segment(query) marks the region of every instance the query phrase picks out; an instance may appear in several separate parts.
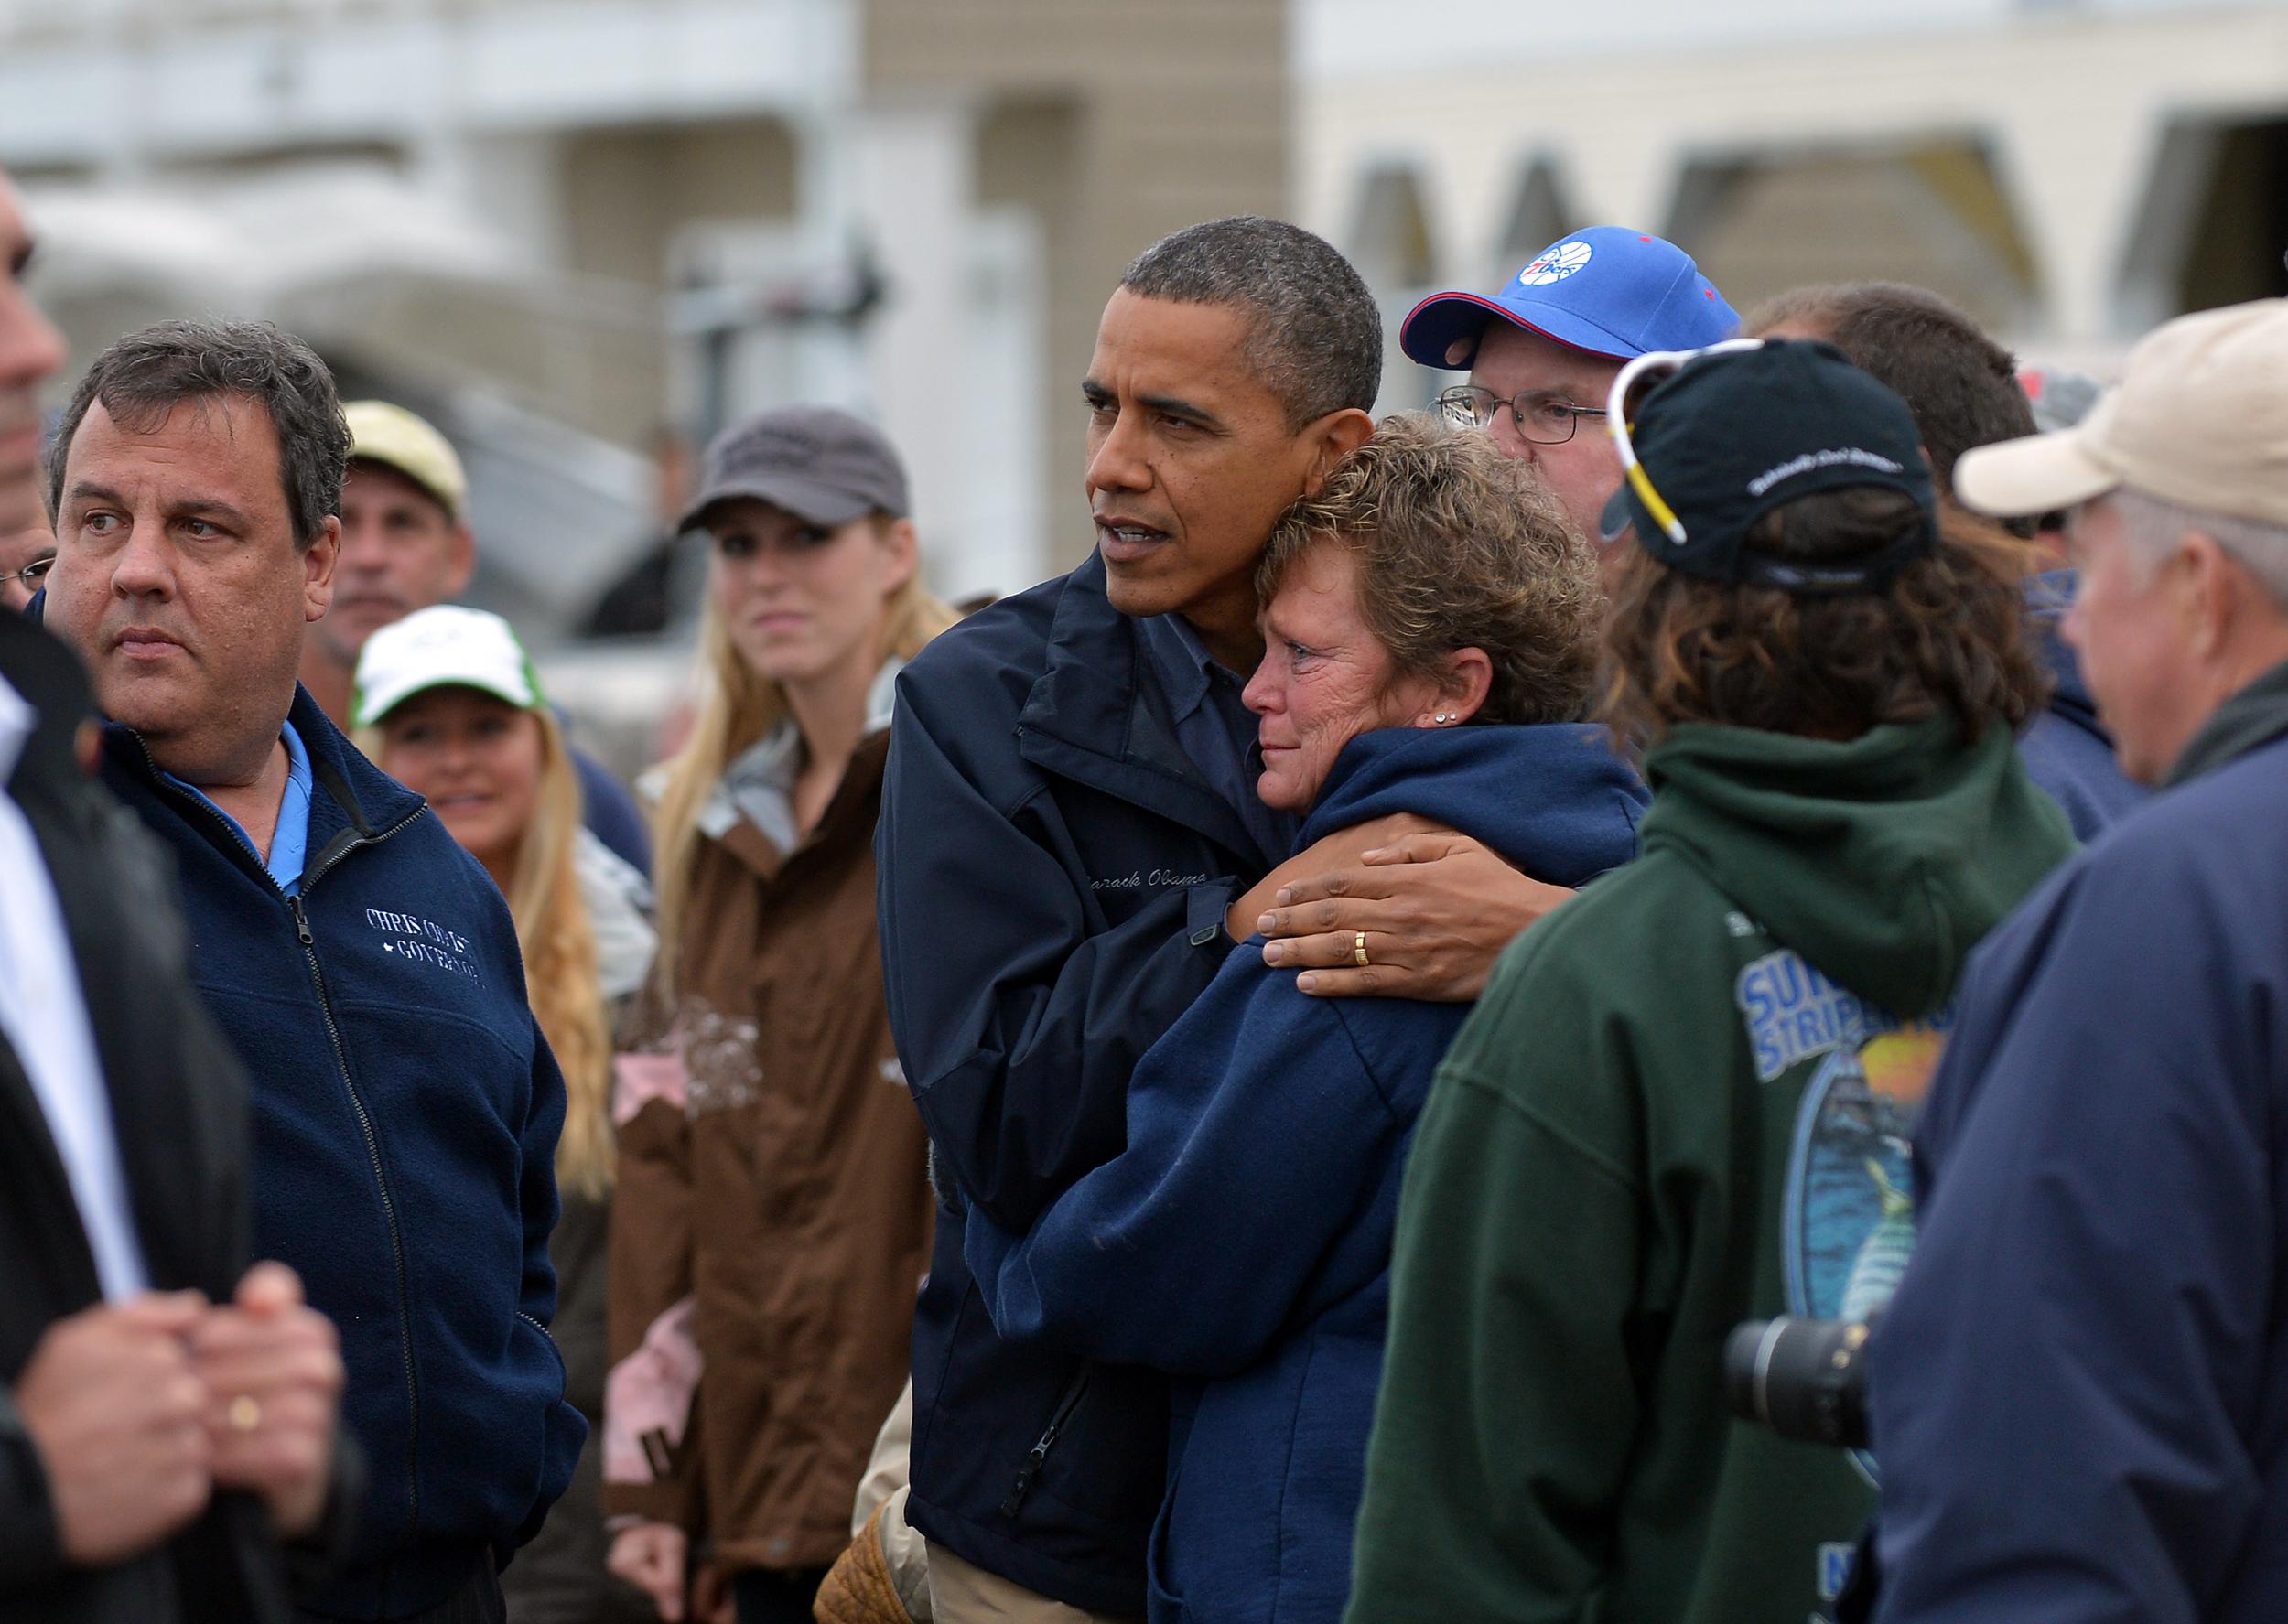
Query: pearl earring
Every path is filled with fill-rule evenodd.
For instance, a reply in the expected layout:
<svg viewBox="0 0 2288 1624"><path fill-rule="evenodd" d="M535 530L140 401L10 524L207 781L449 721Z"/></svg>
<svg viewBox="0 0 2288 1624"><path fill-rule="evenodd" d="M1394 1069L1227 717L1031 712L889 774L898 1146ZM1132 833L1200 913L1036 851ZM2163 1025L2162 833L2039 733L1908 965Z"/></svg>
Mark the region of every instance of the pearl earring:
<svg viewBox="0 0 2288 1624"><path fill-rule="evenodd" d="M1433 720L1436 725L1442 726L1450 724L1454 718L1450 715L1445 713L1439 713L1434 715Z"/></svg>

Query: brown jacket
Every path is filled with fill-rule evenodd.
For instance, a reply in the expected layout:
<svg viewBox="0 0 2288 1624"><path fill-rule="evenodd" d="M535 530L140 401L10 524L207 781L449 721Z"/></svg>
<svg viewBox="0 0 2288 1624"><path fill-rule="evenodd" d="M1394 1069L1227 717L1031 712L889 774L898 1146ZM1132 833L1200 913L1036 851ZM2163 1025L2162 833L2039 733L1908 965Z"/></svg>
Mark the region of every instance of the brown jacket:
<svg viewBox="0 0 2288 1624"><path fill-rule="evenodd" d="M716 838L701 835L673 998L655 998L653 1060L623 1067L610 1280L611 1383L607 1427L606 1510L649 1516L712 1535L718 1559L730 1570L825 1568L848 1545L851 1503L877 1431L906 1379L912 1305L929 1256L933 1204L925 1175L925 1137L904 1085L886 1017L876 924L873 843L888 734L865 740L814 833L784 854L744 814ZM686 1322L704 1368L687 1429L650 1402L621 1404L661 1371L676 1369L673 1328Z"/></svg>

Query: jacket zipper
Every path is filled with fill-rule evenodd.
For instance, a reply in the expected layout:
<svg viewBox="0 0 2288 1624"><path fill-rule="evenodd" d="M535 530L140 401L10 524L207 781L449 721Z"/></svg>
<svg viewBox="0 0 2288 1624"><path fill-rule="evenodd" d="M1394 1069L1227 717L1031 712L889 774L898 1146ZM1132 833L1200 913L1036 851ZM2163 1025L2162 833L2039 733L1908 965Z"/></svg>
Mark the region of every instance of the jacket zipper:
<svg viewBox="0 0 2288 1624"><path fill-rule="evenodd" d="M297 894L285 897L303 948L334 1058L362 1133L389 1229L397 1291L401 1352L409 1411L408 1466L409 1533L420 1529L419 1414L418 1385L412 1349L413 1324L401 1221L379 1152L378 1137L371 1116L352 1078L302 899L317 882L351 851L384 841L417 819L426 806L378 834L342 846L302 878Z"/></svg>
<svg viewBox="0 0 2288 1624"><path fill-rule="evenodd" d="M1009 1490L998 1509L1003 1517L1015 1517L1031 1485L1065 1427L1089 1383L1092 1367L1085 1364L1075 1373L1060 1400L1044 1432L1030 1451Z"/></svg>
<svg viewBox="0 0 2288 1624"><path fill-rule="evenodd" d="M401 1350L409 1406L409 1532L419 1530L418 1387L411 1349L412 1328L407 1273L400 1221L382 1162L372 1118L351 1077L301 898L351 851L385 841L416 820L427 810L426 804L377 835L362 835L320 858L319 865L302 877L297 895L288 896L277 883L241 829L201 799L179 794L262 867L264 880L286 905L306 958L334 1058L362 1135L390 1232L397 1289ZM140 735L135 737L154 780L165 784Z"/></svg>

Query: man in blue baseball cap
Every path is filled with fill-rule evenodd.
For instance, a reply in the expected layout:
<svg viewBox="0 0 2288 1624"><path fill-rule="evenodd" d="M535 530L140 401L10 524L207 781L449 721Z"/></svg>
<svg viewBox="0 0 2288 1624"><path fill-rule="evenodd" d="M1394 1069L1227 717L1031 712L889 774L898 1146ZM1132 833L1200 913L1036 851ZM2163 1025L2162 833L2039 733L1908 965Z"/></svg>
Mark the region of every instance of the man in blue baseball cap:
<svg viewBox="0 0 2288 1624"><path fill-rule="evenodd" d="M1696 349L1731 337L1740 325L1738 316L1682 250L1659 238L1619 227L1592 227L1561 239L1535 256L1492 297L1458 290L1438 294L1419 304L1401 325L1400 346L1410 359L1432 369L1470 371L1469 381L1441 394L1438 406L1455 425L1488 430L1505 452L1532 461L1582 533L1595 539L1603 509L1622 482L1621 464L1603 421L1607 393L1624 362L1644 352Z"/></svg>

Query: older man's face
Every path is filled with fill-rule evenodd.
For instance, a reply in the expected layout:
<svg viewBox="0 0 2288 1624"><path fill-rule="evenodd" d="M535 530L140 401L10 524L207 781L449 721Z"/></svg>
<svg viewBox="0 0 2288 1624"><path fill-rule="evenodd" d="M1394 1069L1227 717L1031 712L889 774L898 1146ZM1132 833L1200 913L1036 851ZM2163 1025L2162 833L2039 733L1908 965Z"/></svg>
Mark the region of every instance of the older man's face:
<svg viewBox="0 0 2288 1624"><path fill-rule="evenodd" d="M279 441L266 407L248 396L222 395L178 403L162 420L122 425L99 401L92 405L68 446L47 622L79 649L92 672L104 714L141 733L159 767L196 784L226 781L273 747L292 700L305 626L326 610L340 539L336 520L309 549L297 550L282 478Z"/></svg>
<svg viewBox="0 0 2288 1624"><path fill-rule="evenodd" d="M2141 783L2159 783L2205 719L2206 691L2188 654L2187 623L2166 566L2151 565L2128 537L2117 502L2102 498L2076 510L2067 526L2067 553L2079 573L2077 595L2061 631L2079 655L2084 678L2113 739L2122 772Z"/></svg>
<svg viewBox="0 0 2288 1624"><path fill-rule="evenodd" d="M0 176L0 536L15 536L44 522L40 491L40 417L37 395L38 385L62 364L64 351L59 337L30 302L21 280L31 252L31 242L15 195L4 176Z"/></svg>
<svg viewBox="0 0 2288 1624"><path fill-rule="evenodd" d="M1627 556L1628 543L1604 543L1600 539L1602 511L1624 481L1619 455L1603 417L1574 420L1572 437L1558 445L1539 444L1522 437L1510 408L1498 409L1487 431L1504 454L1529 462L1564 509L1578 532L1599 544L1602 568L1610 589L1620 561ZM1507 403L1521 394L1541 393L1569 404L1603 408L1623 361L1573 349L1499 317L1488 319L1469 379Z"/></svg>

